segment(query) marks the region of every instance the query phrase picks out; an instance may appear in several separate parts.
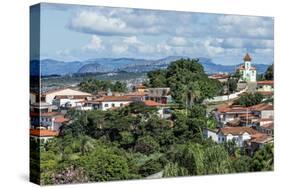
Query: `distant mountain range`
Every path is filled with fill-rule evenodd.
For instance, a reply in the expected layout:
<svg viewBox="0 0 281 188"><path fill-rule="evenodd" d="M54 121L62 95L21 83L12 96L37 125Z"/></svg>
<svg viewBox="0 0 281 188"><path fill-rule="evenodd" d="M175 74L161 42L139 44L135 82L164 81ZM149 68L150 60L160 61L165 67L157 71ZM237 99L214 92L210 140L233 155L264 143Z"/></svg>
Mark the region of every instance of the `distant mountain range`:
<svg viewBox="0 0 281 188"><path fill-rule="evenodd" d="M169 56L161 59L153 60L144 59L124 58L102 58L92 59L84 61L71 61L67 62L50 59L38 60L32 60L30 66L31 74L35 75L39 73L39 63L41 63L40 69L41 75L61 75L77 73L94 73L117 72L123 71L128 72L146 72L159 69L164 69L173 61L183 58L185 59L189 57L183 56ZM202 57L198 59L204 68L205 72L210 74L220 72L234 72L237 65L223 65L214 63L211 59ZM256 64L253 66L256 66L258 73L262 73L266 71L268 65L262 64Z"/></svg>

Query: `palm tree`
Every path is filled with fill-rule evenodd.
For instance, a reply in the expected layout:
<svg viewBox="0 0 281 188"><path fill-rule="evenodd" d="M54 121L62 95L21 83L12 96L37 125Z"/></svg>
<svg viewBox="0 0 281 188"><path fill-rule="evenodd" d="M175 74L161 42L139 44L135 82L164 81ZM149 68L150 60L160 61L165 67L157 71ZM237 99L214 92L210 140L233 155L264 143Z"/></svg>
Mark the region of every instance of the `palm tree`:
<svg viewBox="0 0 281 188"><path fill-rule="evenodd" d="M94 149L94 144L95 144L93 139L87 136L83 136L81 139L80 150L81 154L84 155L88 153L92 150Z"/></svg>

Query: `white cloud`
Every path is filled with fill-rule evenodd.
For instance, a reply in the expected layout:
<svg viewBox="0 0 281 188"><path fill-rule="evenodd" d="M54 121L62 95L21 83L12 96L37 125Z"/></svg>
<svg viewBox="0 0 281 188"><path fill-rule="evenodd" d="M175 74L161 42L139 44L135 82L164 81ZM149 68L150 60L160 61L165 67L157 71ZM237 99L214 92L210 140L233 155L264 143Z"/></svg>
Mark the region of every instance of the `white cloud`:
<svg viewBox="0 0 281 188"><path fill-rule="evenodd" d="M130 36L132 37L128 37L124 38L123 42L127 44L133 44L131 45L138 44L142 44L141 40L140 42L139 39L135 36Z"/></svg>
<svg viewBox="0 0 281 188"><path fill-rule="evenodd" d="M117 18L112 18L105 15L104 15L89 11L82 11L74 17L71 21L69 25L70 28L83 32L90 33L102 34L106 35L113 34L120 34L124 33L127 28L126 23L123 21Z"/></svg>
<svg viewBox="0 0 281 188"><path fill-rule="evenodd" d="M102 39L99 37L95 35L92 35L90 43L85 46L86 49L91 50L97 50L102 49L104 48L102 44Z"/></svg>
<svg viewBox="0 0 281 188"><path fill-rule="evenodd" d="M174 37L167 41L168 44L172 46L185 46L187 43L186 39L183 37Z"/></svg>
<svg viewBox="0 0 281 188"><path fill-rule="evenodd" d="M128 46L126 45L119 45L117 44L112 46L112 51L114 54L118 54L119 55L124 53L127 52L128 48Z"/></svg>

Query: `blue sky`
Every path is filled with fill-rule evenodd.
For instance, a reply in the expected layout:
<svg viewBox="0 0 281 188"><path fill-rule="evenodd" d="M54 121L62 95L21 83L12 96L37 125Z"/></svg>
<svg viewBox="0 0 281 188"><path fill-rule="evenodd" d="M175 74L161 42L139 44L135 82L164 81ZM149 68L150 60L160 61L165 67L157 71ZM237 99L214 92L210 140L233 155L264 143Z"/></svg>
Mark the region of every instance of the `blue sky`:
<svg viewBox="0 0 281 188"><path fill-rule="evenodd" d="M253 59L253 63L258 63L269 64L273 62L273 50L274 46L273 35L273 29L274 23L273 18L265 17L197 13L170 11L166 11L120 8L51 4L42 4L41 9L41 43L40 54L41 58L49 58L67 61L78 60L84 60L93 58L110 57L116 58L123 57L127 57L151 59L161 58L174 55L182 55L192 57L204 57L211 58L215 63L224 64L240 64L246 51L250 53Z"/></svg>

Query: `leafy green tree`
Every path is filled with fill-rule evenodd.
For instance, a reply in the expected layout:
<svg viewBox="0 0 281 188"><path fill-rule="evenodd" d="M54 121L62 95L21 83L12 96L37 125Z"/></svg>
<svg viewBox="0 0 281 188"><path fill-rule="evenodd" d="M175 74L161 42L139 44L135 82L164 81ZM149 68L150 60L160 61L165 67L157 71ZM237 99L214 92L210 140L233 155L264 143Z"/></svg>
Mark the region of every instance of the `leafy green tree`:
<svg viewBox="0 0 281 188"><path fill-rule="evenodd" d="M135 146L134 148L136 152L138 152L148 155L156 152L159 151L159 143L151 136L147 135L147 136L140 137L137 141Z"/></svg>
<svg viewBox="0 0 281 188"><path fill-rule="evenodd" d="M204 162L203 164L204 156L204 149L202 146L202 145L195 143L188 143L185 147L180 156L179 163L181 166L185 167L190 175L200 175L204 174Z"/></svg>
<svg viewBox="0 0 281 188"><path fill-rule="evenodd" d="M167 87L166 78L166 70L155 70L157 71L152 71L147 73L147 76L149 80L149 83L146 85L149 87Z"/></svg>
<svg viewBox="0 0 281 188"><path fill-rule="evenodd" d="M198 103L202 102L206 98L210 98L214 96L220 92L223 86L216 80L209 79L205 73L202 65L200 64L198 59L183 59L172 62L171 63L166 70L161 70L153 71L148 73L149 83L150 87L171 87L171 94L174 100L179 104L186 107L191 107L194 103Z"/></svg>
<svg viewBox="0 0 281 188"><path fill-rule="evenodd" d="M255 105L261 103L263 99L264 98L262 94L256 93L252 94L247 94L242 96L234 102L236 104L247 107Z"/></svg>
<svg viewBox="0 0 281 188"><path fill-rule="evenodd" d="M153 155L150 157L145 159L142 163L138 169L138 175L139 173L142 177L146 177L159 172L162 170L163 170L163 164L161 160L161 155L159 155L155 154L157 155Z"/></svg>
<svg viewBox="0 0 281 188"><path fill-rule="evenodd" d="M231 173L233 170L231 165L231 161L226 150L225 150L223 146L219 145L216 145L212 147L207 147L204 152L204 156L203 161L205 169L205 174L218 174Z"/></svg>
<svg viewBox="0 0 281 188"><path fill-rule="evenodd" d="M228 90L230 93L234 93L236 91L237 87L237 82L238 80L231 78L227 81Z"/></svg>
<svg viewBox="0 0 281 188"><path fill-rule="evenodd" d="M128 131L122 131L121 133L120 131L121 138L120 142L119 142L121 146L122 147L126 149L133 147L135 144L135 138L133 133Z"/></svg>
<svg viewBox="0 0 281 188"><path fill-rule="evenodd" d="M237 158L235 158L232 162L232 167L235 173L236 172L240 173L243 172L250 172L251 168L251 162L252 162L250 157L246 155L242 155L244 156L241 156Z"/></svg>
<svg viewBox="0 0 281 188"><path fill-rule="evenodd" d="M116 81L112 87L112 91L119 92L123 92L127 91L126 84L119 81Z"/></svg>
<svg viewBox="0 0 281 188"><path fill-rule="evenodd" d="M264 76L266 80L273 80L274 78L274 69L273 64L269 66L266 71Z"/></svg>
<svg viewBox="0 0 281 188"><path fill-rule="evenodd" d="M85 168L88 178L89 176L89 181L99 181L120 180L126 179L130 176L129 173L128 165L126 160L121 154L117 154L109 147L106 148L102 147L96 147L96 149L91 153L80 158L79 159L78 165L84 168Z"/></svg>
<svg viewBox="0 0 281 188"><path fill-rule="evenodd" d="M188 175L188 171L184 168L178 165L178 163L170 163L172 162L168 163L164 168L163 175L163 177L171 177L186 176Z"/></svg>
<svg viewBox="0 0 281 188"><path fill-rule="evenodd" d="M269 171L274 169L274 149L273 144L268 144L261 148L260 150L256 151L253 158L252 165L251 167L252 171Z"/></svg>

